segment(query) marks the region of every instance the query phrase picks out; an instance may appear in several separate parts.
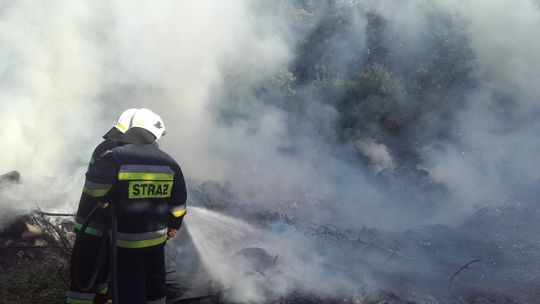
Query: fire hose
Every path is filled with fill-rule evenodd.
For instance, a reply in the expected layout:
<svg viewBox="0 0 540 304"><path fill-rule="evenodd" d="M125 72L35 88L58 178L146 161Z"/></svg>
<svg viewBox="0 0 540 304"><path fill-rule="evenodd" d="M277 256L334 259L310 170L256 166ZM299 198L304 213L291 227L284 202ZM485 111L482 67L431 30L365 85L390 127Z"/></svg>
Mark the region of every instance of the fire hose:
<svg viewBox="0 0 540 304"><path fill-rule="evenodd" d="M116 260L117 254L117 222L116 209L114 204L109 204L110 214L111 233L110 252L111 276L110 282L111 288L111 296L114 303L118 303L117 272L117 264ZM95 285L99 271L102 265L105 254L105 250L108 238L107 231L108 233L108 223L106 223L102 233L98 250L88 281L84 282L80 282L79 278L75 275L72 275L72 279L76 287L82 291L87 292ZM77 234L73 247L70 265L71 269L75 269L77 258L76 254L80 238L80 234ZM86 218L80 230L80 232L84 233L94 213L100 206L98 203L90 212Z"/></svg>
<svg viewBox="0 0 540 304"><path fill-rule="evenodd" d="M79 277L76 274L72 275L72 279L75 286L82 291L86 292L90 290L96 282L98 274L102 264L106 246L107 240L107 223L103 230L103 231L98 248L98 252L94 261L93 265L92 270L88 279L86 282L81 282ZM76 235L72 251L72 256L70 262L70 268L75 269L78 259L77 260L78 255L77 254L80 242L80 234L85 232L92 217L92 216L100 205L95 204L97 205L93 208L85 219L80 230L80 233Z"/></svg>
<svg viewBox="0 0 540 304"><path fill-rule="evenodd" d="M111 235L110 257L111 269L111 277L110 281L111 285L111 295L113 303L118 303L118 300L117 273L117 224L118 226L117 219L116 208L115 204L110 204Z"/></svg>

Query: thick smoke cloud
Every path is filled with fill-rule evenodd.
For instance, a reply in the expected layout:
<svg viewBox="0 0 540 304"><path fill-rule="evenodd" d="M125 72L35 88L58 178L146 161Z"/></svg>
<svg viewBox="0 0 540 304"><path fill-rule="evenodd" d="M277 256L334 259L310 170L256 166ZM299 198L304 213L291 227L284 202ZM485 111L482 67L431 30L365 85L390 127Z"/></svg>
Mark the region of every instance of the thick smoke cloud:
<svg viewBox="0 0 540 304"><path fill-rule="evenodd" d="M304 223L331 224L358 230L365 226L398 233L422 225L448 224L459 227L482 206L522 203L533 207L539 191L540 172L537 168L539 118L540 45L537 38L540 27L540 10L537 0L505 1L382 1L163 1L157 2L129 1L106 2L50 1L45 5L6 1L0 1L0 112L2 148L0 173L15 169L21 171L23 184L0 186L1 225L36 207L69 211L76 207L89 154L124 108L149 107L161 115L169 132L161 144L181 165L193 186L204 180L214 180L228 187L241 207L278 210ZM458 252L452 264L469 253Z"/></svg>
<svg viewBox="0 0 540 304"><path fill-rule="evenodd" d="M454 149L447 147L434 153L434 174L471 199L480 200L499 201L516 197L517 193L530 191L538 184L539 174L535 168L535 151L539 149L538 132L539 89L536 84L540 79L538 71L540 45L533 39L540 25L540 13L537 3L529 1L520 1L510 4L500 0L485 5L481 2L467 7L456 6L451 2L443 1L442 5L465 19L470 32L470 40L478 66L474 75L478 81L478 86L467 95L467 104L461 112L458 120L460 127L459 140ZM439 177L438 171L450 166L440 162L441 158L451 160L447 163L456 163L453 170L448 170L449 174Z"/></svg>
<svg viewBox="0 0 540 304"><path fill-rule="evenodd" d="M104 129L106 125L98 117L102 115L97 98L102 85L99 80L102 67L95 62L100 60L98 46L89 29L93 26L93 14L81 3L38 5L27 3L15 3L7 1L2 3L0 27L0 39L2 47L0 53L1 86L0 93L0 113L3 126L0 132L2 140L2 156L0 162L0 170L4 172L14 169L21 170L24 185L2 191L2 208L8 212L2 212L2 222L12 216L9 210L25 211L38 205L44 208L76 201L88 152L84 150L95 141L86 135L88 127Z"/></svg>
<svg viewBox="0 0 540 304"><path fill-rule="evenodd" d="M45 6L4 2L0 32L2 43L2 96L1 100L3 152L0 168L5 171L16 169L22 172L25 196L18 200L20 206L36 204L51 200L47 207L63 205L70 210L76 206L86 164L93 146L99 142L101 135L108 130L122 110L128 107L149 107L162 115L170 135L163 143L166 149L178 159L189 177L200 179L223 179L222 160L211 155L209 146L219 139L216 128L208 115L209 94L222 80L218 64L230 57L251 59L250 67L244 71L260 79L274 74L287 60L289 53L283 41L274 35L274 29L254 26L256 18L244 2L226 3L201 2L195 3L179 3L168 1L157 4L121 2L99 2L90 4L79 2L70 3L52 2ZM38 192L33 188L43 185L51 190Z"/></svg>

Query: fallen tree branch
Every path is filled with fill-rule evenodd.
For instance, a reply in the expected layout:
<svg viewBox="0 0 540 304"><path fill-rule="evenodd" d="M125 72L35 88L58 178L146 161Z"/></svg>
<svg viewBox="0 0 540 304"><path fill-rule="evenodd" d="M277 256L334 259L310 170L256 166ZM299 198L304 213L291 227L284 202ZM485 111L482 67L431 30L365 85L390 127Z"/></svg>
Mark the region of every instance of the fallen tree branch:
<svg viewBox="0 0 540 304"><path fill-rule="evenodd" d="M389 263L396 254L397 252L398 254L398 249L394 247L393 250L389 256L384 263L385 264Z"/></svg>
<svg viewBox="0 0 540 304"><path fill-rule="evenodd" d="M368 247L373 247L390 255L389 260L396 256L403 256L403 255L394 244L393 248L389 248L382 244L380 240L374 232L366 230L364 226L362 230L355 239L350 236L353 232L348 228L345 233L338 227L332 224L322 225L314 223L310 223L313 227L308 229L312 231L310 235L317 237L319 240L336 242L339 245L348 245L352 250L357 249L362 249ZM369 239L366 239L366 235L370 235Z"/></svg>
<svg viewBox="0 0 540 304"><path fill-rule="evenodd" d="M65 252L69 255L71 254L71 246L69 241L62 231L57 227L45 218L44 215L40 215L41 220L39 224L43 225L47 228L51 229L57 234L59 239L63 246Z"/></svg>
<svg viewBox="0 0 540 304"><path fill-rule="evenodd" d="M471 269L469 266L474 263L480 262L481 261L480 259L476 259L476 260L471 261L466 264L463 266L452 275L450 279L448 285L449 290L450 288L450 287L455 277L460 273L466 269Z"/></svg>
<svg viewBox="0 0 540 304"><path fill-rule="evenodd" d="M41 211L37 211L36 214L44 216L50 216L67 217L74 216L77 214L69 213L54 213Z"/></svg>
<svg viewBox="0 0 540 304"><path fill-rule="evenodd" d="M459 302L461 304L463 304L463 301L458 297L453 294L451 288L452 283L455 278L463 271L467 269L471 269L469 266L473 264L481 261L480 259L476 259L469 262L463 266L459 267L461 268L455 272L451 277L448 283L448 284L447 288L452 298Z"/></svg>

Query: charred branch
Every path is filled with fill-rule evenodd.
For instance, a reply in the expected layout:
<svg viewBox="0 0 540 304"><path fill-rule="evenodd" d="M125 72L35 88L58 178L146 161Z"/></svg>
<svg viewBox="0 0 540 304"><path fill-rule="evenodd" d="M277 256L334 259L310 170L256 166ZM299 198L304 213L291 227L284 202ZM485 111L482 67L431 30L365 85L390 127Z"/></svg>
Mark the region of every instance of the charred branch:
<svg viewBox="0 0 540 304"><path fill-rule="evenodd" d="M394 243L392 246L388 245L379 238L374 231L371 230L364 227L356 237L352 229L343 230L336 226L331 224L322 225L311 223L312 227L309 228L309 234L315 237L320 241L325 242L333 242L340 246L345 246L352 250L360 250L368 248L374 248L389 255L388 260L384 263L388 263L394 256L403 256Z"/></svg>
<svg viewBox="0 0 540 304"><path fill-rule="evenodd" d="M457 276L459 274L463 271L467 269L473 269L469 267L469 266L473 264L481 261L480 259L476 259L476 260L471 261L466 264L465 265L460 267L460 269L455 272L451 277L448 284L448 288L449 290L453 281Z"/></svg>

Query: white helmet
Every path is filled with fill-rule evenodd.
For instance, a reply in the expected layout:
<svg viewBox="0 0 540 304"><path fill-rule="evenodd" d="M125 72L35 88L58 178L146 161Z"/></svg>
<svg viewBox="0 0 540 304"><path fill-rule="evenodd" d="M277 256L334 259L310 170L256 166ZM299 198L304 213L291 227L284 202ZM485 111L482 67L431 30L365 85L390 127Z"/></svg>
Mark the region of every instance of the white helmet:
<svg viewBox="0 0 540 304"><path fill-rule="evenodd" d="M163 122L160 116L150 110L145 108L141 108L136 111L133 115L131 119L131 123L129 128L137 127L142 128L148 131L153 134L156 138L158 140L167 133Z"/></svg>
<svg viewBox="0 0 540 304"><path fill-rule="evenodd" d="M103 136L104 139L113 139L113 140L119 136L119 134L123 134L124 133L128 130L130 126L131 120L134 114L138 109L134 108L130 108L122 112L122 113L113 127L104 135Z"/></svg>
<svg viewBox="0 0 540 304"><path fill-rule="evenodd" d="M124 133L129 129L132 117L138 110L137 108L131 108L126 110L121 114L116 123L114 126L117 129L121 132Z"/></svg>

